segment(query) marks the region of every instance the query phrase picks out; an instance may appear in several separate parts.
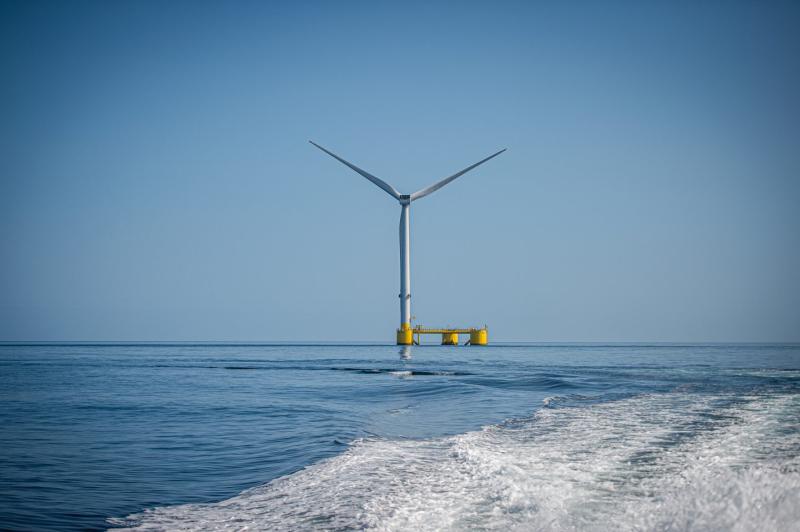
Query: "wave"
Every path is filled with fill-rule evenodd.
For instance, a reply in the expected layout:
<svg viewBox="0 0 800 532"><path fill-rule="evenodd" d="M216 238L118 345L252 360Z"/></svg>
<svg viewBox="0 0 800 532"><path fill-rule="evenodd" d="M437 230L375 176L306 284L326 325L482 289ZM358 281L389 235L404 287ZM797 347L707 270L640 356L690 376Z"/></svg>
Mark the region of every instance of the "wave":
<svg viewBox="0 0 800 532"><path fill-rule="evenodd" d="M678 390L672 393L642 395L603 402L574 397L550 397L534 415L455 436L418 440L361 439L350 445L346 452L218 503L159 507L109 522L112 526L136 530L230 530L253 529L288 530L453 530L476 529L503 530L788 530L800 522L800 404L797 395L700 395Z"/></svg>
<svg viewBox="0 0 800 532"><path fill-rule="evenodd" d="M294 365L285 366L265 365L201 365L179 364L156 364L149 366L136 366L140 367L168 368L177 369L219 369L241 371L338 371L362 374L389 374L397 376L399 374L410 376L469 376L474 374L464 371L408 369L410 370L387 368L355 367L333 367L314 365L306 365L302 366Z"/></svg>
<svg viewBox="0 0 800 532"><path fill-rule="evenodd" d="M337 371L342 371L363 374L386 374L408 376L467 376L472 375L472 373L461 371L435 370L400 369L384 368L368 368L346 367L334 367L330 370Z"/></svg>

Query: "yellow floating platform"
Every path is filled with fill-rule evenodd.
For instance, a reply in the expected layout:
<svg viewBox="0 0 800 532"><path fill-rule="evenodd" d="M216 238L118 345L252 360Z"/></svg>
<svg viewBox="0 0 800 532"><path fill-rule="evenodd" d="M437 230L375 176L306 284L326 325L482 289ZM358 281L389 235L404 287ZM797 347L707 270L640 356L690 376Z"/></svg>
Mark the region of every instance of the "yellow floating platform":
<svg viewBox="0 0 800 532"><path fill-rule="evenodd" d="M412 327L407 324L403 324L403 328L397 329L397 345L419 345L420 341L420 335L427 334L440 334L442 337L441 345L459 345L459 334L469 334L469 340L463 345L488 345L488 329L485 325L483 328L428 328L420 326Z"/></svg>

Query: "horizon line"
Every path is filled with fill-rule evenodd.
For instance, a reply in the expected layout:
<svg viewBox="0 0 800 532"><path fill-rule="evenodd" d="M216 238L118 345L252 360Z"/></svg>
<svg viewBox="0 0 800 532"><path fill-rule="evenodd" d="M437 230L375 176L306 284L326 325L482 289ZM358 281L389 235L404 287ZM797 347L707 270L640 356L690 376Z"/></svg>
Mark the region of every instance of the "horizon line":
<svg viewBox="0 0 800 532"><path fill-rule="evenodd" d="M367 340L0 340L0 346L26 346L47 345L82 346L103 345L112 346L145 345L155 346L162 345L206 345L229 346L374 346L403 347L389 341ZM741 345L800 345L800 340L782 341L687 341L645 340L577 340L567 341L545 340L494 340L489 345L511 346L518 345L546 346L550 345L559 346L708 346ZM413 347L441 346L441 344L432 342L415 345Z"/></svg>

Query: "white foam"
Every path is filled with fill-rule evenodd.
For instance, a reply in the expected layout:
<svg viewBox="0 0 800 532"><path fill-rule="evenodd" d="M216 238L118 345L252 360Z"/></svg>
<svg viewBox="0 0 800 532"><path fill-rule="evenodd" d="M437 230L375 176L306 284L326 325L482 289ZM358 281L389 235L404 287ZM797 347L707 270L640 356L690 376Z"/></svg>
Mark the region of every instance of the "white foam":
<svg viewBox="0 0 800 532"><path fill-rule="evenodd" d="M531 418L452 437L415 441L357 440L345 453L219 503L156 508L114 523L131 525L136 530L302 530L315 529L432 530L788 530L800 522L799 402L796 396L745 397L680 394L648 395L588 406L560 407L554 398Z"/></svg>

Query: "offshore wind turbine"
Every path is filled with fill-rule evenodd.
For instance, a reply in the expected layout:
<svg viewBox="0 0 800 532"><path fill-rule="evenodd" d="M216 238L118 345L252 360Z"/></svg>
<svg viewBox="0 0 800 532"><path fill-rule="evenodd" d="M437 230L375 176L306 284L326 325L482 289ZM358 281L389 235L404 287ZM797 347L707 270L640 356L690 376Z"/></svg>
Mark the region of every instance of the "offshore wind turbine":
<svg viewBox="0 0 800 532"><path fill-rule="evenodd" d="M413 341L413 335L411 327L411 292L410 265L410 209L411 203L433 193L464 174L504 152L505 148L458 172L412 194L402 194L390 184L358 167L312 141L308 141L313 145L350 168L370 181L383 190L400 203L401 211L399 230L400 254L400 327L397 332L397 343L401 345L410 345ZM470 332L476 330L443 330L437 329L432 331L443 334L443 343L450 343L445 338L454 338L457 345L457 331ZM471 335L472 343L486 344L486 330L482 329L484 335Z"/></svg>

